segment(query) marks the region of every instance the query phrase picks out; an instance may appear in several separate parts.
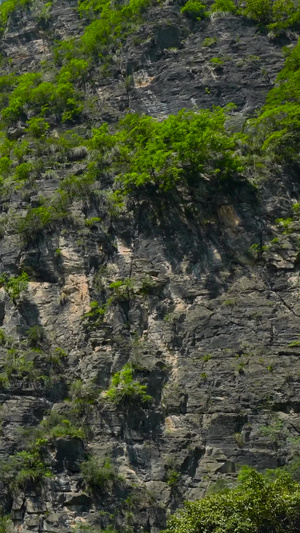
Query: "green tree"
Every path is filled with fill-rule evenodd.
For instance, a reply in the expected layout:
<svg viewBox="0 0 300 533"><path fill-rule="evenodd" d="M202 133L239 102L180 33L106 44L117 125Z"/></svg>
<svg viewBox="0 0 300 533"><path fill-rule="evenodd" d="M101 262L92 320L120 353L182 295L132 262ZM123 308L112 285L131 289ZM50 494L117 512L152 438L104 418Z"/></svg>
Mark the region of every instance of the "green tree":
<svg viewBox="0 0 300 533"><path fill-rule="evenodd" d="M22 272L19 276L11 276L7 273L2 274L0 278L0 286L3 287L12 300L19 298L20 294L27 289L29 281L29 277L26 272Z"/></svg>
<svg viewBox="0 0 300 533"><path fill-rule="evenodd" d="M226 12L230 13L234 13L236 11L236 7L233 1L234 0L215 0L210 9L211 12L222 12L226 13Z"/></svg>
<svg viewBox="0 0 300 533"><path fill-rule="evenodd" d="M200 20L209 14L206 11L206 6L203 4L198 0L188 0L185 5L181 8L181 13L194 20Z"/></svg>
<svg viewBox="0 0 300 533"><path fill-rule="evenodd" d="M139 381L133 379L134 370L131 364L127 362L124 366L121 371L114 374L112 378L112 386L106 393L106 397L113 402L117 404L121 404L125 405L133 402L143 404L149 403L152 397L146 393L147 388L146 385L142 385Z"/></svg>
<svg viewBox="0 0 300 533"><path fill-rule="evenodd" d="M169 519L167 530L163 533L298 533L300 525L300 486L286 474L281 474L275 480L271 481L266 477L252 469L248 469L241 472L239 485L234 489L226 489L219 493L207 496L199 501L185 503L184 507Z"/></svg>
<svg viewBox="0 0 300 533"><path fill-rule="evenodd" d="M258 144L262 145L263 152L268 152L290 163L299 161L300 121L300 40L295 48L288 54L284 67L277 77L277 82L275 87L268 92L266 104L262 109L258 118L254 123L256 130L256 134L254 141Z"/></svg>
<svg viewBox="0 0 300 533"><path fill-rule="evenodd" d="M148 116L140 116L136 114L128 114L125 119L121 121L117 132L110 135L106 124L94 131L94 135L90 143L90 147L98 152L98 168L103 171L108 163L114 171L117 181L125 194L135 189L152 185L164 190L168 190L175 187L178 182L196 181L202 179L213 180L220 184L229 180L242 170L240 159L235 153L237 136L229 134L226 130L225 125L228 109L216 108L212 111L204 110L197 112L181 110L177 115L170 115L165 121L160 122Z"/></svg>
<svg viewBox="0 0 300 533"><path fill-rule="evenodd" d="M250 18L262 25L269 25L269 27L275 29L284 28L295 25L299 22L300 12L300 8L299 3L292 0L246 0L245 8L240 12L245 14Z"/></svg>

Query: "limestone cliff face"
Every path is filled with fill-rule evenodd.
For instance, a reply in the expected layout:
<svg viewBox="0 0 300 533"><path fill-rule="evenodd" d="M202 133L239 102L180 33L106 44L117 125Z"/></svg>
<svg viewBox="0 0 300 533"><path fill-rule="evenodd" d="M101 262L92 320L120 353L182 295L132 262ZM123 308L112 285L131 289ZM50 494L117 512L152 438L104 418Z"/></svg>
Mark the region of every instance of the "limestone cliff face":
<svg viewBox="0 0 300 533"><path fill-rule="evenodd" d="M0 449L3 460L21 448L24 431L37 427L50 411L69 417L71 384L81 379L81 387L93 385L99 391L80 414L88 430L85 437L55 437L45 451L46 462L52 473L42 484L28 483L24 489L10 493L2 481L3 506L11 513L17 531L70 531L79 524L156 533L164 527L167 513L176 509L183 500L199 498L217 481L233 482L239 466L246 464L262 470L283 465L295 457L300 430L299 261L297 220L285 234L274 220L289 215L291 203L299 198L299 180L274 168L274 176L259 179L256 194L243 183L230 194L195 189L179 198L172 194L160 201L132 201L116 215L101 197L92 205L78 200L71 209L76 225L57 225L36 241L24 244L13 223L7 224L0 245L0 266L3 273L30 272L28 288L15 300L2 288L0 292L0 326L12 340L9 355L4 344L1 348L2 371L9 358L20 358L25 331L36 326L43 328L42 349L49 359L32 359L40 374L12 373L9 382L2 382L0 391L2 428ZM286 43L275 41L244 17L216 16L196 24L181 17L177 5L170 2L150 9L142 26L129 36L121 51L116 52L111 72L106 78L96 69L84 90L94 104L81 127L114 122L129 110L163 118L183 108L206 107L234 102L238 107L231 120L239 125L262 104L283 63L282 45L293 43L294 35ZM12 60L3 67L3 72L35 72L41 61L50 58L53 41L79 35L83 24L77 13L75 1L55 0L47 26L39 25L34 7L19 9L12 15L1 42L1 53ZM27 199L24 190L13 192L1 202L2 220L24 213L29 205L35 207L38 193L49 197L66 175L81 175L86 160L73 154L52 173L51 158L36 179L36 192ZM154 399L147 405L116 406L105 397L112 375L121 370L128 361L137 366L137 376ZM88 492L79 467L89 454L109 462L115 473L101 493ZM83 318L100 295L105 302L112 294L110 287L114 281L131 279L129 286L115 298L98 324ZM22 136L22 121L8 130L11 138ZM224 57L222 66L209 62L212 57ZM49 355L55 350L63 355L58 363ZM101 219L87 226L83 219ZM248 252L253 243L258 243L257 251ZM214 41L208 47L203 44L208 37Z"/></svg>

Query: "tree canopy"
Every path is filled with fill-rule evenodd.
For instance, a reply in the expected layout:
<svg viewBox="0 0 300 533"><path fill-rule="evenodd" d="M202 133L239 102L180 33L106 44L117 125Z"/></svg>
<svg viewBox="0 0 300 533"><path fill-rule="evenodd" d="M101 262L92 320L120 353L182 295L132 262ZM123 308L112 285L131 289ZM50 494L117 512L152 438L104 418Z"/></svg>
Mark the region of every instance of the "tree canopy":
<svg viewBox="0 0 300 533"><path fill-rule="evenodd" d="M234 489L228 489L216 494L211 494L198 501L185 503L184 507L168 520L168 529L163 533L297 533L300 528L300 485L294 481L287 473L281 473L274 481L252 469L246 468L239 479L239 485Z"/></svg>

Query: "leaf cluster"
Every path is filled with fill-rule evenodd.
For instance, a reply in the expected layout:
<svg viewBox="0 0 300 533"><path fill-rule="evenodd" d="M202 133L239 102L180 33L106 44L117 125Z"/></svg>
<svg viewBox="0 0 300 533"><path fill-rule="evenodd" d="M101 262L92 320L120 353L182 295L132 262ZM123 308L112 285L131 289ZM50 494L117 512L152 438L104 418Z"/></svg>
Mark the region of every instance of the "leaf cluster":
<svg viewBox="0 0 300 533"><path fill-rule="evenodd" d="M286 474L282 474L274 480L270 480L266 477L252 469L246 468L242 473L238 487L231 490L227 489L217 494L213 494L195 502L186 502L184 508L178 512L169 520L166 533L295 533L299 531L300 517L300 486Z"/></svg>
<svg viewBox="0 0 300 533"><path fill-rule="evenodd" d="M267 100L258 117L253 123L255 127L255 138L256 142L262 144L262 151L265 153L270 153L274 155L278 158L289 162L298 161L299 157L298 149L300 138L300 41L288 55L284 67L278 76L276 86L270 90L267 96Z"/></svg>
<svg viewBox="0 0 300 533"><path fill-rule="evenodd" d="M188 0L185 5L181 8L181 14L185 14L188 18L190 18L194 20L200 20L208 16L208 12L206 10L206 6L203 4L198 0Z"/></svg>
<svg viewBox="0 0 300 533"><path fill-rule="evenodd" d="M0 276L0 287L3 287L4 289L12 300L16 300L20 297L21 293L27 289L29 281L29 277L27 273L23 272L18 276L12 276L5 272L5 273Z"/></svg>
<svg viewBox="0 0 300 533"><path fill-rule="evenodd" d="M152 400L151 396L147 394L147 386L142 384L138 381L134 379L134 369L130 363L126 363L120 372L115 373L112 378L112 385L106 392L105 397L117 405L127 405L131 403L148 404Z"/></svg>
<svg viewBox="0 0 300 533"><path fill-rule="evenodd" d="M81 464L81 472L83 476L83 479L86 485L90 490L95 491L105 492L109 490L112 485L116 482L120 481L120 477L117 473L109 458L100 459L96 457L92 456L86 461Z"/></svg>
<svg viewBox="0 0 300 533"><path fill-rule="evenodd" d="M208 110L202 110L198 112L181 110L177 115L171 115L161 123L151 117L128 114L124 120L120 121L118 130L111 135L106 124L97 130L93 130L94 135L90 143L90 148L98 152L98 167L103 169L109 165L116 176L116 179L125 195L135 189L151 185L166 191L173 188L181 182L204 180L213 180L219 184L226 182L231 179L242 170L241 162L235 151L237 135L230 135L226 130L225 125L228 109L216 108L212 111Z"/></svg>
<svg viewBox="0 0 300 533"><path fill-rule="evenodd" d="M267 25L269 29L278 30L286 28L298 26L300 21L300 7L299 2L292 0L246 0L245 8L243 8L240 12L262 25Z"/></svg>

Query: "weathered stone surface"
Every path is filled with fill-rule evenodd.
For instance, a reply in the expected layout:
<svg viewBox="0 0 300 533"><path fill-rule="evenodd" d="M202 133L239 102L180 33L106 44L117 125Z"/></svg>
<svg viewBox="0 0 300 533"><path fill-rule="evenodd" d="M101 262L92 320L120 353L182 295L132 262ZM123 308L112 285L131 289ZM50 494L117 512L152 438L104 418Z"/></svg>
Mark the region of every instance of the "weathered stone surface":
<svg viewBox="0 0 300 533"><path fill-rule="evenodd" d="M290 234L282 235L274 224L276 217L290 215L291 202L299 193L298 179L274 172L271 185L267 180L260 182L257 197L244 184L230 195L196 188L179 199L170 194L163 204L132 200L118 217L111 216L101 195L97 206L78 201L71 209L76 225L63 229L59 226L35 243L24 246L12 223L1 240L0 255L1 272L30 271L30 284L19 300L14 301L0 288L0 326L9 336L22 337L31 326L39 325L44 330L46 351L57 348L68 354L49 388L41 381L16 377L8 387L1 383L0 396L2 426L0 456L5 459L23 446L21 428L31 431L50 412L66 415L71 384L80 379L84 385L96 385L98 393L93 402L86 402L84 415L88 428L88 442L75 438L54 438L46 456L54 477L47 479L42 489L31 487L7 502L18 532L71 532L77 524L145 530L156 533L164 527L166 516L186 499L199 498L221 478L231 486L241 465L246 464L262 469L278 467L293 459L298 446L300 427L299 265L298 228L294 225ZM192 26L180 14L178 5L170 3L150 10L144 23L115 56L110 79L95 71L85 93L95 99L93 123L114 122L129 109L162 118L181 109L235 103L238 109L230 121L238 129L248 115L261 106L283 63L282 43L274 42L245 17L215 16ZM0 46L17 73L36 70L40 60L48 58L53 40L79 35L83 22L76 12L76 2L57 1L51 11L51 33L40 26L34 13L26 8L13 14ZM35 194L28 200L13 193L5 212L24 214L28 206L38 206L39 194L49 198L66 176L82 174L87 150L81 148L68 152L67 165L38 177ZM119 409L104 399L112 377L128 360L137 367L138 380L146 384L153 399L152 405L121 405ZM96 495L87 493L79 465L92 453L102 461L110 460L118 477ZM94 300L108 294L111 282L129 277L133 283L129 297L116 299L96 328L88 330L84 317ZM22 122L8 131L10 139L22 138L24 126ZM248 250L254 242L267 247L259 258ZM100 222L87 228L84 218L100 217ZM3 345L0 349L1 372L7 362ZM214 57L223 58L224 64L216 67L210 61ZM205 47L205 38L216 37L214 45ZM132 83L128 91L125 80L132 74ZM275 235L279 242L269 244Z"/></svg>

